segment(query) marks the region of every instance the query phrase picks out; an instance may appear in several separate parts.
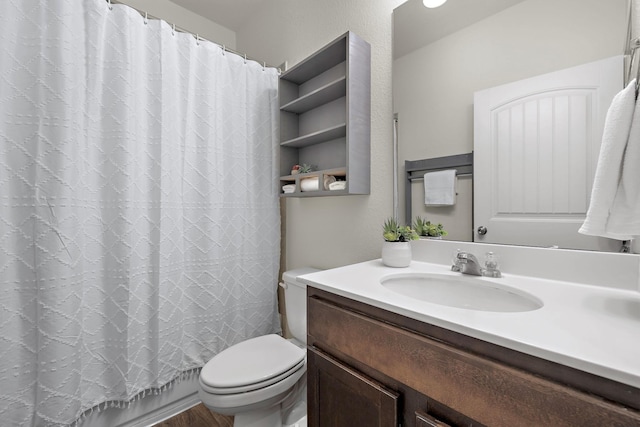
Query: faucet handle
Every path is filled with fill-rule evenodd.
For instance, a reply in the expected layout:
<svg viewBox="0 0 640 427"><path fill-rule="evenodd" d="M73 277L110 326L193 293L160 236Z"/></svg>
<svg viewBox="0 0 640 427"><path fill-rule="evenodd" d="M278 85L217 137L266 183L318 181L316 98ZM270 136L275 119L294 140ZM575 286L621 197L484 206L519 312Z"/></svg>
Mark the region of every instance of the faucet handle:
<svg viewBox="0 0 640 427"><path fill-rule="evenodd" d="M492 252L487 252L485 255L486 259L485 264L486 267L490 269L497 269L498 267L498 256Z"/></svg>
<svg viewBox="0 0 640 427"><path fill-rule="evenodd" d="M461 269L460 264L461 264L460 260L457 256L461 253L461 249L456 249L452 254L452 260L451 258L452 263L451 270L455 272L461 272Z"/></svg>
<svg viewBox="0 0 640 427"><path fill-rule="evenodd" d="M497 278L501 277L501 273L498 267L499 267L498 260L498 256L491 252L487 252L485 256L485 267L482 271L482 276L493 277Z"/></svg>

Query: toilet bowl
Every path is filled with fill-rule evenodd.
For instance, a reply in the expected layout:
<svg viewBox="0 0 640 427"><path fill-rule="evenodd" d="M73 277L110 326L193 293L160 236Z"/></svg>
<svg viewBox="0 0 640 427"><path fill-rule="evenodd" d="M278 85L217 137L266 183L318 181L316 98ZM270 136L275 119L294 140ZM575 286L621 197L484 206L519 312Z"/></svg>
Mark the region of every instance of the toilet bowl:
<svg viewBox="0 0 640 427"><path fill-rule="evenodd" d="M234 416L234 427L306 427L306 286L297 280L298 276L319 270L309 268L285 271L281 285L285 291L285 298L287 321L294 338L286 339L276 334L272 334L249 339L227 348L211 359L202 369L199 378L199 396L205 406L217 413Z"/></svg>

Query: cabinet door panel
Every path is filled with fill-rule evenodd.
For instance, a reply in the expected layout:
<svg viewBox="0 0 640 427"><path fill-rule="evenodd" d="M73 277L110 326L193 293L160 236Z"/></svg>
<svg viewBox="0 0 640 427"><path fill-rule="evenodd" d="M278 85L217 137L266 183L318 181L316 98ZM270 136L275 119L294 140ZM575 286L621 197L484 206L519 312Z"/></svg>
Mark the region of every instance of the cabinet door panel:
<svg viewBox="0 0 640 427"><path fill-rule="evenodd" d="M382 427L398 427L398 394L385 388L381 385L358 372L314 348L308 348L308 357L307 361L309 422L309 427L350 427L359 426Z"/></svg>
<svg viewBox="0 0 640 427"><path fill-rule="evenodd" d="M416 427L450 427L450 425L438 420L430 415L423 412L416 412Z"/></svg>

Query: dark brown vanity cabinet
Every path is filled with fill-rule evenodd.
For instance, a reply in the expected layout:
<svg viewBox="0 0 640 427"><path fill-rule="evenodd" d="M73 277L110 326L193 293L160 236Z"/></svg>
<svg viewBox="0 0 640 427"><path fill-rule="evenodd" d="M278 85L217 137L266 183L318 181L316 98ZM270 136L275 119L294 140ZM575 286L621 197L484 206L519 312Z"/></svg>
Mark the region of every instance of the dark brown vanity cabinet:
<svg viewBox="0 0 640 427"><path fill-rule="evenodd" d="M640 426L640 389L495 345L310 287L308 291L308 401L309 427L399 426L437 427L458 426L580 426Z"/></svg>

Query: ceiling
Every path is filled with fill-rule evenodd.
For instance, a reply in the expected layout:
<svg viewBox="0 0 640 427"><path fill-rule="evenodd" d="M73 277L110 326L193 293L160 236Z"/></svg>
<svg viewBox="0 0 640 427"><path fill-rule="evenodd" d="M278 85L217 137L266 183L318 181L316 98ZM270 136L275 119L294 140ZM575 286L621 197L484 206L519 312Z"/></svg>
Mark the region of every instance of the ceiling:
<svg viewBox="0 0 640 427"><path fill-rule="evenodd" d="M237 31L258 6L267 0L169 0L180 6L234 31Z"/></svg>
<svg viewBox="0 0 640 427"><path fill-rule="evenodd" d="M416 49L424 46L499 12L525 0L450 0L440 7L433 9L428 9L422 5L422 0L409 0L394 10L393 22L394 28L393 32L394 38L393 46L394 58L400 57Z"/></svg>
<svg viewBox="0 0 640 427"><path fill-rule="evenodd" d="M400 57L416 49L448 35L518 3L524 0L449 0L443 6L433 9L429 9L423 6L421 0L409 0L396 8L393 13L394 27L394 58ZM268 0L169 0L176 4L223 26L233 31L238 31L255 10Z"/></svg>

